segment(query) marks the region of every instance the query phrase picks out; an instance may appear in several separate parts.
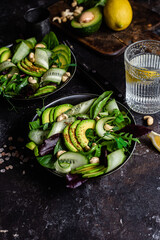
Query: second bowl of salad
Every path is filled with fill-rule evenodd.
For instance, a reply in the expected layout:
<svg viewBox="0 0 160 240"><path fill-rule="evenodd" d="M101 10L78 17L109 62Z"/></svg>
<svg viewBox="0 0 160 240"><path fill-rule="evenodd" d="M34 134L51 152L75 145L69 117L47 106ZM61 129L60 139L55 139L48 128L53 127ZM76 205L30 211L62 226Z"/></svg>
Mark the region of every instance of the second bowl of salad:
<svg viewBox="0 0 160 240"><path fill-rule="evenodd" d="M10 98L19 99L34 99L43 97L52 94L56 92L66 85L73 77L75 73L76 69L76 58L67 45L59 43L57 36L53 32L49 32L42 40L41 42L37 42L36 37L29 38L25 40L21 39L16 39L16 44L6 47L0 48L0 95Z"/></svg>

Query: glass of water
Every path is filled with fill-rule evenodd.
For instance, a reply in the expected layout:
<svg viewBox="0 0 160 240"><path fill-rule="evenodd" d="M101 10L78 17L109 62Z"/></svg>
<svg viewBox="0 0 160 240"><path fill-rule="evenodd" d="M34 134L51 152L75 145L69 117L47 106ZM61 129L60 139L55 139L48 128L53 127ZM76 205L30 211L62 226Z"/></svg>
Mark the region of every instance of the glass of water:
<svg viewBox="0 0 160 240"><path fill-rule="evenodd" d="M127 47L124 54L125 69L126 81L126 101L129 107L136 112L144 114L152 114L160 111L160 41L148 40L143 40L132 44Z"/></svg>

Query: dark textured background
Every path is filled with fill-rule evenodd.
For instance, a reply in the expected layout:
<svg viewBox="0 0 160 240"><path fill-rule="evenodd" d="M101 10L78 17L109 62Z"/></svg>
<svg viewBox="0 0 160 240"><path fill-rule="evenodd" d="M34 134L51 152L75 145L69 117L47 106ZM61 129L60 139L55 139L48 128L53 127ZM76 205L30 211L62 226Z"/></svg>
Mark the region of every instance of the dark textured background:
<svg viewBox="0 0 160 240"><path fill-rule="evenodd" d="M35 161L31 159L27 162L23 159L13 157L0 165L1 170L10 164L14 168L0 173L0 204L1 208L0 219L0 239L6 240L94 240L160 240L160 153L150 144L149 140L143 137L140 143L136 148L132 157L124 167L110 176L94 179L74 190L66 189L64 181L47 172L39 166ZM41 100L27 103L13 103L16 107L16 111L13 110L11 105L0 97L0 148L7 144L7 147L15 145L21 153L22 158L28 154L23 148L24 143L17 140L18 137L25 138L28 130L27 122L32 119L37 107L42 107L43 103ZM8 0L1 2L0 11L0 47L12 42L16 39L26 36L25 24L23 18L25 11L32 7L42 6L42 5L51 3L54 1ZM81 53L92 68L97 70L107 80L111 82L123 93L125 84L123 55L112 58L103 57L93 52L71 39L71 41L77 51ZM68 95L85 92L98 93L102 92L98 88L77 71L75 78L61 91L45 100L45 105L57 98ZM142 12L143 10L143 4L160 13L160 1L154 1L136 0L142 4ZM160 113L154 115L155 122L152 129L160 133ZM143 124L142 115L133 113L138 124ZM56 32L60 38L68 38L62 33ZM8 140L8 136L13 136L13 141Z"/></svg>

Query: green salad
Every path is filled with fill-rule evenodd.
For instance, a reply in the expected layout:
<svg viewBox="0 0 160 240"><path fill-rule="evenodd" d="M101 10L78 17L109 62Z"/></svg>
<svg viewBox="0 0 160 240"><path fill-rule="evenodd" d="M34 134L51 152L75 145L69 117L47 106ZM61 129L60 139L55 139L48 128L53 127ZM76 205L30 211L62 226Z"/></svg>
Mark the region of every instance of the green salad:
<svg viewBox="0 0 160 240"><path fill-rule="evenodd" d="M16 40L16 44L11 47L4 47L0 48L0 94L6 97L25 98L25 99L39 97L39 96L51 93L55 91L64 83L68 81L71 77L72 73L67 69L71 66L74 67L76 63L72 63L71 54L70 48L66 45L60 44L56 36L52 31L43 38L41 42L37 42L36 38L34 37L25 40L21 39Z"/></svg>
<svg viewBox="0 0 160 240"><path fill-rule="evenodd" d="M29 125L30 130L28 136L30 141L27 143L26 147L32 150L38 161L45 168L51 169L57 173L64 175L70 174L75 175L73 174L79 175L83 178L91 178L108 173L120 166L130 154L133 149L134 142L139 142L139 139L133 137L133 135L128 132L122 131L125 127L131 124L131 120L127 112L121 111L115 99L111 99L112 91L106 91L98 97L85 101L73 106L69 103L62 104L57 106L40 109L37 110L37 116L34 121L30 122Z"/></svg>

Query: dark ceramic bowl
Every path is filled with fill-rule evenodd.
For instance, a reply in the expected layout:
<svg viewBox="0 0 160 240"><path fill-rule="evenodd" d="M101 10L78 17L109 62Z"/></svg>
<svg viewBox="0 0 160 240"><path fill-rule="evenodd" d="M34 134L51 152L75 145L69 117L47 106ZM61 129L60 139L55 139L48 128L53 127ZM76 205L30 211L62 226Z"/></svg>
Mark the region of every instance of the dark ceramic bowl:
<svg viewBox="0 0 160 240"><path fill-rule="evenodd" d="M10 97L11 100L15 100L20 101L18 100L25 101L30 101L38 99L42 99L47 97L56 93L66 86L73 78L76 72L77 68L77 63L76 58L73 52L72 51L71 49L71 63L76 65L72 66L70 66L67 71L69 71L71 73L71 77L65 82L60 84L55 91L54 91L50 93L45 94L40 96L29 98L16 97ZM10 45L5 46L8 47L12 49L13 45L14 44L10 44Z"/></svg>
<svg viewBox="0 0 160 240"><path fill-rule="evenodd" d="M69 96L68 96L55 100L47 105L46 108L51 107L52 107L66 103L71 103L69 104L75 105L81 102L86 101L93 98L97 97L99 95L87 93L83 93L85 94L80 94ZM101 177L107 175L109 175L121 168L130 158L135 148L136 144L134 141L130 149L130 154L128 154L126 159L120 166L108 173L98 176L96 177ZM128 113L129 118L130 117L132 125L133 124L135 124L135 121L133 116L127 108L122 104L116 101L120 110L125 112ZM58 177L63 177L66 175L56 172L55 170L47 169L55 175L60 176ZM32 121L35 121L38 116L36 114L33 119Z"/></svg>

